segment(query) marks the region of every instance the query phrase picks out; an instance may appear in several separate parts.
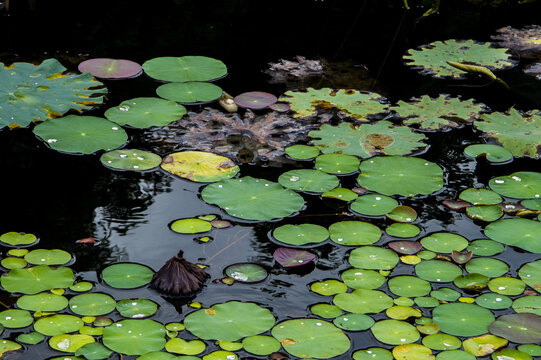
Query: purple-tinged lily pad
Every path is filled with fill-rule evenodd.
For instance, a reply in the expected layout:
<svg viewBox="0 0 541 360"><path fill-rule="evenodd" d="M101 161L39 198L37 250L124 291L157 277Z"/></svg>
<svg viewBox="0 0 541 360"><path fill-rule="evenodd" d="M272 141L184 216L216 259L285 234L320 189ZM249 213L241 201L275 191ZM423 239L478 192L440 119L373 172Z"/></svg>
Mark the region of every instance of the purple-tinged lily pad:
<svg viewBox="0 0 541 360"><path fill-rule="evenodd" d="M521 344L532 343L537 343L541 341L541 316L531 313L519 313L517 314L509 314L498 317L495 321L490 324L489 329L490 333L504 338L510 341Z"/></svg>
<svg viewBox="0 0 541 360"><path fill-rule="evenodd" d="M416 241L409 241L405 240L403 241L395 241L388 244L389 248L400 254L408 255L412 255L415 254L420 251L423 247L421 243Z"/></svg>
<svg viewBox="0 0 541 360"><path fill-rule="evenodd" d="M78 69L81 73L88 72L96 77L106 79L118 79L133 78L139 76L142 72L142 68L140 64L129 60L105 58L94 58L82 62L78 65Z"/></svg>
<svg viewBox="0 0 541 360"><path fill-rule="evenodd" d="M290 110L290 108L289 104L285 103L278 103L278 102L268 106L270 109L279 112L286 112Z"/></svg>
<svg viewBox="0 0 541 360"><path fill-rule="evenodd" d="M246 92L239 95L234 98L235 103L239 106L246 108L253 109L262 109L271 105L277 102L277 97L274 95L269 93L256 91Z"/></svg>
<svg viewBox="0 0 541 360"><path fill-rule="evenodd" d="M305 250L288 248L281 247L276 249L273 255L274 259L283 267L294 267L301 266L307 264L311 262L315 259L316 255L310 252Z"/></svg>
<svg viewBox="0 0 541 360"><path fill-rule="evenodd" d="M442 204L449 208L453 210L459 210L471 206L472 204L467 201L461 200L447 199L443 201Z"/></svg>

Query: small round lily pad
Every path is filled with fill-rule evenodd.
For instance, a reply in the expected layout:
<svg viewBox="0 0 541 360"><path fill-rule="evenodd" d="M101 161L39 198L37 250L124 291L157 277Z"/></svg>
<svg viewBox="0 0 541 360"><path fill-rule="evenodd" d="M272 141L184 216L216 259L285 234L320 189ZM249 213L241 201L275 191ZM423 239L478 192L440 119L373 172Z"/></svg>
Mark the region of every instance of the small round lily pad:
<svg viewBox="0 0 541 360"><path fill-rule="evenodd" d="M11 256L5 258L0 261L0 265L5 268L8 269L20 269L24 268L28 265L27 261L22 258L12 257Z"/></svg>
<svg viewBox="0 0 541 360"><path fill-rule="evenodd" d="M243 348L248 352L257 355L268 355L277 351L282 347L279 341L273 337L270 336L260 335L245 337L242 342Z"/></svg>
<svg viewBox="0 0 541 360"><path fill-rule="evenodd" d="M104 166L117 170L145 171L159 166L162 161L161 157L158 155L147 151L136 149L119 149L107 152L106 152L101 155L100 160Z"/></svg>
<svg viewBox="0 0 541 360"><path fill-rule="evenodd" d="M346 311L359 314L374 313L378 313L387 309L393 305L393 299L382 291L365 289L357 289L350 293L341 293L334 296L333 303L342 309Z"/></svg>
<svg viewBox="0 0 541 360"><path fill-rule="evenodd" d="M521 172L516 172L510 175L495 177L489 181L489 187L496 192L501 195L508 197L520 199L533 199L541 197L541 173L537 172L531 172L523 171Z"/></svg>
<svg viewBox="0 0 541 360"><path fill-rule="evenodd" d="M212 226L210 222L201 219L195 218L188 218L176 220L170 224L170 228L175 232L182 234L193 234L206 232L211 230Z"/></svg>
<svg viewBox="0 0 541 360"><path fill-rule="evenodd" d="M196 151L183 151L181 152L173 153L166 156L163 160L161 166L165 171L189 180L197 182L214 182L234 177L240 170L238 166L229 158L208 152Z"/></svg>
<svg viewBox="0 0 541 360"><path fill-rule="evenodd" d="M513 159L513 154L508 150L501 146L489 144L473 144L468 146L464 149L464 153L472 158L476 158L480 156L484 156L490 162L497 163L501 163L509 161Z"/></svg>
<svg viewBox="0 0 541 360"><path fill-rule="evenodd" d="M332 321L336 326L342 329L350 331L361 331L369 329L375 322L373 318L365 314L361 314L349 313L337 317Z"/></svg>
<svg viewBox="0 0 541 360"><path fill-rule="evenodd" d="M17 336L16 340L20 343L32 345L34 345L39 343L45 339L45 336L37 332L31 332L29 333L21 334Z"/></svg>
<svg viewBox="0 0 541 360"><path fill-rule="evenodd" d="M459 199L469 202L474 205L493 205L501 203L503 200L499 194L491 190L487 189L480 189L470 188L463 191L459 194Z"/></svg>
<svg viewBox="0 0 541 360"><path fill-rule="evenodd" d="M392 353L388 350L383 348L374 347L370 348L356 351L352 354L354 360L394 360Z"/></svg>
<svg viewBox="0 0 541 360"><path fill-rule="evenodd" d="M166 343L165 336L166 331L163 325L153 320L145 319L130 319L117 322L109 326L104 329L102 341L105 346L110 349L117 352L128 355L139 355L153 351L158 351L164 348Z"/></svg>
<svg viewBox="0 0 541 360"><path fill-rule="evenodd" d="M35 249L26 254L23 258L29 263L35 265L63 265L69 262L72 258L71 254L63 250L57 249Z"/></svg>
<svg viewBox="0 0 541 360"><path fill-rule="evenodd" d="M214 101L222 95L223 90L218 86L211 83L195 81L179 83L175 82L161 85L156 90L157 95L162 98L184 104L203 103Z"/></svg>
<svg viewBox="0 0 541 360"><path fill-rule="evenodd" d="M363 215L376 216L384 215L388 213L394 209L398 205L398 201L388 196L377 194L366 194L358 197L350 206L351 210Z"/></svg>
<svg viewBox="0 0 541 360"><path fill-rule="evenodd" d="M145 318L154 315L158 309L158 305L154 302L148 299L140 298L135 299L124 299L116 303L116 309L123 317L136 319L141 318Z"/></svg>
<svg viewBox="0 0 541 360"><path fill-rule="evenodd" d="M355 246L372 244L378 241L381 236L381 231L377 226L367 222L359 221L340 221L342 222L337 222L329 226L329 231L331 240L336 243L342 245Z"/></svg>
<svg viewBox="0 0 541 360"><path fill-rule="evenodd" d="M8 328L23 328L33 323L34 320L32 316L29 311L17 309L8 309L0 312L0 323L3 327Z"/></svg>
<svg viewBox="0 0 541 360"><path fill-rule="evenodd" d="M24 295L19 298L16 303L19 308L32 311L52 312L56 312L65 309L68 305L68 300L63 296L45 292L34 295Z"/></svg>
<svg viewBox="0 0 541 360"><path fill-rule="evenodd" d="M120 125L125 125L137 128L148 128L152 126L164 126L176 120L179 120L186 112L185 107L173 101L163 99L155 97L140 97L124 101L115 107L112 107L105 111L104 116L108 119Z"/></svg>
<svg viewBox="0 0 541 360"><path fill-rule="evenodd" d="M395 237L404 238L408 238L417 236L421 231L419 227L415 225L406 223L393 223L386 228L385 231L388 235Z"/></svg>
<svg viewBox="0 0 541 360"><path fill-rule="evenodd" d="M313 224L303 224L295 225L287 224L276 228L272 234L275 239L283 243L290 245L299 245L318 244L329 238L329 232L324 226Z"/></svg>
<svg viewBox="0 0 541 360"><path fill-rule="evenodd" d="M501 206L495 205L481 205L477 206L473 206L466 208L466 213L468 217L474 220L478 220L488 222L492 222L498 220L503 214L503 210Z"/></svg>
<svg viewBox="0 0 541 360"><path fill-rule="evenodd" d="M373 246L361 246L356 248L351 252L348 260L351 265L356 268L378 270L389 270L395 267L399 260L398 255L393 251L389 249L386 249Z"/></svg>
<svg viewBox="0 0 541 360"><path fill-rule="evenodd" d="M275 250L273 254L273 258L283 267L293 267L302 266L307 264L313 261L316 257L316 255L306 250L288 248L280 247Z"/></svg>
<svg viewBox="0 0 541 360"><path fill-rule="evenodd" d="M327 173L339 175L351 174L352 173L358 171L360 160L356 156L345 154L334 154L323 154L318 156L315 160L315 167L316 169Z"/></svg>
<svg viewBox="0 0 541 360"><path fill-rule="evenodd" d="M315 304L310 307L310 309L311 313L322 318L329 319L333 319L342 314L343 312L338 306L329 304Z"/></svg>
<svg viewBox="0 0 541 360"><path fill-rule="evenodd" d="M456 265L452 263L446 261L440 260L426 260L421 262L415 266L415 271L417 275L422 279L432 282L449 282L454 280L458 276L462 274L462 270Z"/></svg>
<svg viewBox="0 0 541 360"><path fill-rule="evenodd" d="M347 287L344 283L337 280L331 279L327 280L313 283L310 287L311 291L312 291L321 295L328 296L347 292Z"/></svg>
<svg viewBox="0 0 541 360"><path fill-rule="evenodd" d="M390 319L392 320L382 320L375 323L371 330L375 338L380 342L391 345L396 345L412 343L419 339L420 335L416 328L412 325L404 321Z"/></svg>
<svg viewBox="0 0 541 360"><path fill-rule="evenodd" d="M293 145L285 148L286 154L292 158L298 160L307 160L312 159L319 155L320 151L317 147L308 145L296 144L298 145Z"/></svg>
<svg viewBox="0 0 541 360"><path fill-rule="evenodd" d="M483 256L490 256L498 254L504 251L505 248L503 244L500 243L493 240L485 239L478 239L480 240L475 240L470 243L466 249L473 252L474 255Z"/></svg>
<svg viewBox="0 0 541 360"><path fill-rule="evenodd" d="M78 317L71 315L62 314L58 314L47 317L43 317L37 320L34 324L34 330L44 335L49 336L54 336L77 331L84 326L84 322Z"/></svg>
<svg viewBox="0 0 541 360"><path fill-rule="evenodd" d="M334 188L334 189L324 192L321 196L324 198L328 198L340 200L348 202L356 199L358 196L356 193L349 189L343 188Z"/></svg>
<svg viewBox="0 0 541 360"><path fill-rule="evenodd" d="M103 315L107 314L111 312L115 309L116 302L114 298L109 295L101 293L88 293L86 294L76 295L69 300L69 306L71 311L78 315L85 316L96 316Z"/></svg>
<svg viewBox="0 0 541 360"><path fill-rule="evenodd" d="M453 250L460 251L464 249L468 246L468 240L462 236L457 234L450 233L444 232L439 232L430 235L420 240L421 243L425 249L441 253L451 253Z"/></svg>
<svg viewBox="0 0 541 360"><path fill-rule="evenodd" d="M309 169L300 169L296 170L291 170L284 173L279 176L278 181L285 188L312 193L322 193L331 190L339 185L339 179L335 176L321 171Z"/></svg>
<svg viewBox="0 0 541 360"><path fill-rule="evenodd" d="M81 73L88 72L92 74L93 76L104 79L120 79L133 78L138 76L142 73L142 69L141 65L133 61L124 59L100 58L92 58L94 59L89 59L82 62L78 65L78 69Z"/></svg>
<svg viewBox="0 0 541 360"><path fill-rule="evenodd" d="M374 289L378 288L385 283L386 280L385 277L378 272L373 270L369 270L352 268L345 271L341 275L342 281L348 286L354 289L358 289L362 288L367 289Z"/></svg>
<svg viewBox="0 0 541 360"><path fill-rule="evenodd" d="M234 100L237 105L241 107L252 109L262 109L277 102L277 97L274 95L269 93L257 91L253 91L249 92L246 92L239 95L235 96Z"/></svg>
<svg viewBox="0 0 541 360"><path fill-rule="evenodd" d="M248 283L254 283L262 281L266 278L268 274L264 267L260 265L253 263L237 263L239 264L234 264L227 267L224 270L225 275L230 277L239 282Z"/></svg>
<svg viewBox="0 0 541 360"><path fill-rule="evenodd" d="M151 281L154 271L146 266L134 263L117 263L107 267L102 271L101 275L106 284L112 287L122 289L127 289L136 288L147 284Z"/></svg>
<svg viewBox="0 0 541 360"><path fill-rule="evenodd" d="M504 295L491 293L487 293L479 296L475 299L475 303L479 305L488 309L498 310L507 309L511 307L513 300L508 297Z"/></svg>

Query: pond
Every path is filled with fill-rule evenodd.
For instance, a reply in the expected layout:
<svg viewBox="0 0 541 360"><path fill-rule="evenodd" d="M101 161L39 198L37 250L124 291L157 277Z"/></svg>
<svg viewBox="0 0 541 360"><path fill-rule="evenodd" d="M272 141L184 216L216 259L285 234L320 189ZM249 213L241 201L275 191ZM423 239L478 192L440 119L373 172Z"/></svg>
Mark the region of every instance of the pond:
<svg viewBox="0 0 541 360"><path fill-rule="evenodd" d="M541 356L540 245L541 180L538 144L541 132L541 80L524 71L541 59L538 37L531 42L535 53L497 50L499 29L509 26L518 29L541 24L540 1L409 1L409 10L401 0L252 2L246 1L197 2L177 0L140 7L128 1L95 1L86 7L65 0L49 4L32 1L3 3L0 22L3 39L0 61L6 66L18 62L47 65L55 76L39 81L38 91L57 89L56 97L28 96L14 113L20 127L0 129L3 213L0 224L2 359L264 359L307 358L416 360L422 357L465 359L528 359ZM160 65L160 57L182 58L184 67L212 69L208 101L163 101L174 116L158 125L125 126L122 113L144 102L135 98L177 97L187 90L170 89L159 73L177 65ZM203 266L208 276L202 289L186 296L172 296L149 287L150 278L181 250L186 261ZM142 74L124 79L108 79L79 76L79 63L94 58L128 59L144 66ZM268 95L240 104L236 113L228 113L217 101L223 90L232 96L255 91L273 94L291 109L273 112L265 105L251 110L247 108L268 99ZM147 171L114 170L114 161L133 155L131 151L102 159L105 149L138 149L134 161L152 152L161 158ZM3 67L0 106L10 103L7 70L37 79L35 68ZM76 128L81 120L105 125L98 136L80 128L74 141L63 131ZM468 52L478 46L480 56L494 60L468 67ZM192 169L171 168L191 159L197 159ZM457 78L441 77L434 71L451 71ZM57 77L73 86L53 85ZM439 65L424 64L441 55ZM411 62L435 69L422 71ZM490 144L487 150L469 145ZM269 70L288 65L288 71ZM425 13L438 4L437 13ZM103 138L114 142L96 145ZM42 121L31 123L41 112Z"/></svg>

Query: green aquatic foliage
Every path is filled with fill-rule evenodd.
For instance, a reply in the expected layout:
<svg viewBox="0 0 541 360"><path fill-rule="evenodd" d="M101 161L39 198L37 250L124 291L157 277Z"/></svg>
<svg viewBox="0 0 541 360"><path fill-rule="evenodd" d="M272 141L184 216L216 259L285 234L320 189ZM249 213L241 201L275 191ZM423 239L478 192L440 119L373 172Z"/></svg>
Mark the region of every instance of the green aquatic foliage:
<svg viewBox="0 0 541 360"><path fill-rule="evenodd" d="M350 254L348 260L353 267L361 269L376 270L389 270L395 267L399 260L398 255L393 250L372 246L361 246L354 249Z"/></svg>
<svg viewBox="0 0 541 360"><path fill-rule="evenodd" d="M356 193L349 189L343 188L336 188L329 191L327 191L322 194L321 193L322 198L329 198L333 199L340 200L347 202L354 200L359 196Z"/></svg>
<svg viewBox="0 0 541 360"><path fill-rule="evenodd" d="M442 332L452 335L459 336L475 336L487 333L491 324L495 319L493 313L489 310L475 304L461 303L448 303L437 306L432 313L434 323L438 324Z"/></svg>
<svg viewBox="0 0 541 360"><path fill-rule="evenodd" d="M386 228L385 231L388 235L395 237L404 238L409 238L414 237L421 233L421 229L417 226L412 224L402 223L393 223Z"/></svg>
<svg viewBox="0 0 541 360"><path fill-rule="evenodd" d="M37 242L38 238L34 234L30 234L15 232L8 232L0 235L0 242L2 245L17 246L28 246L33 245Z"/></svg>
<svg viewBox="0 0 541 360"><path fill-rule="evenodd" d="M281 322L272 328L272 336L277 339L288 353L294 356L302 358L317 358L322 359L331 358L342 354L349 350L351 345L349 338L341 330L331 323L322 320L312 319L294 319Z"/></svg>
<svg viewBox="0 0 541 360"><path fill-rule="evenodd" d="M388 106L384 97L376 93L365 91L342 89L338 90L327 88L318 89L308 88L304 91L286 91L279 99L279 101L289 103L295 117L305 117L317 115L317 107L326 109L333 108L337 109L346 116L355 118L362 121L368 121L367 116L383 113L387 111Z"/></svg>
<svg viewBox="0 0 541 360"><path fill-rule="evenodd" d="M82 319L76 316L63 314L58 314L50 316L40 318L34 322L34 330L44 335L49 336L61 335L64 334L79 331L84 325Z"/></svg>
<svg viewBox="0 0 541 360"><path fill-rule="evenodd" d="M127 142L128 138L127 134L123 128L116 124L106 119L93 116L85 116L69 115L64 117L52 119L37 125L34 129L33 132L53 149L62 152L68 153L91 154L101 150L111 150L119 147L123 145Z"/></svg>
<svg viewBox="0 0 541 360"><path fill-rule="evenodd" d="M404 321L390 319L392 320L381 320L375 323L370 330L376 339L384 344L395 345L407 344L416 342L420 338L420 334L414 326Z"/></svg>
<svg viewBox="0 0 541 360"><path fill-rule="evenodd" d="M392 211L398 205L398 201L388 196L377 194L369 194L363 195L355 199L355 201L350 204L350 209L360 214L364 215L375 216L379 216L384 215Z"/></svg>
<svg viewBox="0 0 541 360"><path fill-rule="evenodd" d="M64 296L51 293L44 292L34 295L24 295L17 299L16 303L18 308L31 311L54 312L62 311L64 309L68 306L68 300Z"/></svg>
<svg viewBox="0 0 541 360"><path fill-rule="evenodd" d="M61 116L72 109L80 111L87 110L103 102L103 97L94 95L108 93L106 89L101 82L95 80L90 73L73 75L63 74L66 69L55 59L46 59L39 65L20 62L7 66L0 62L0 104L0 128L11 126L27 127L32 121L44 121L56 116Z"/></svg>
<svg viewBox="0 0 541 360"><path fill-rule="evenodd" d="M510 151L503 147L498 145L488 144L473 144L468 146L464 149L464 153L468 156L473 158L477 158L483 156L490 162L495 163L501 163L509 161L513 159L513 155Z"/></svg>
<svg viewBox="0 0 541 360"><path fill-rule="evenodd" d="M147 151L136 149L119 149L103 153L100 158L101 163L105 166L117 170L144 171L158 167L162 161L161 157L158 155Z"/></svg>
<svg viewBox="0 0 541 360"><path fill-rule="evenodd" d="M473 206L466 208L466 213L468 217L474 220L479 220L487 222L492 222L497 220L503 216L503 210L501 206L495 205L482 205L478 206Z"/></svg>
<svg viewBox="0 0 541 360"><path fill-rule="evenodd" d="M69 300L69 306L71 311L76 314L82 316L98 316L107 314L115 310L116 302L114 298L109 295L102 293L88 293L86 294L76 295Z"/></svg>
<svg viewBox="0 0 541 360"><path fill-rule="evenodd" d="M375 322L373 318L367 315L363 314L348 313L337 317L333 321L334 325L344 330L351 331L361 331L369 329Z"/></svg>
<svg viewBox="0 0 541 360"><path fill-rule="evenodd" d="M1 341L0 339L0 356L2 356L6 353L12 351L18 350L22 348L22 346L14 341L2 339Z"/></svg>
<svg viewBox="0 0 541 360"><path fill-rule="evenodd" d="M63 250L59 249L50 249L52 250L44 249L35 249L26 254L24 258L27 262L33 265L63 265L71 261L72 257L69 253Z"/></svg>
<svg viewBox="0 0 541 360"><path fill-rule="evenodd" d="M311 142L325 154L332 153L338 153L358 156L362 158L368 158L375 155L407 155L425 148L425 135L413 132L409 127L403 126L397 126L386 120L382 120L375 123L368 124L364 124L357 126L344 122L335 127L324 123L318 130L311 130L308 135L312 138Z"/></svg>
<svg viewBox="0 0 541 360"><path fill-rule="evenodd" d="M288 146L284 150L287 155L293 159L298 160L307 160L312 159L319 155L320 152L318 148L314 146L305 145L299 144Z"/></svg>
<svg viewBox="0 0 541 360"><path fill-rule="evenodd" d="M171 230L177 233L184 234L192 234L208 232L213 228L211 222L202 219L194 218L187 218L185 219L180 219L173 221L170 225Z"/></svg>
<svg viewBox="0 0 541 360"><path fill-rule="evenodd" d="M386 280L385 277L378 272L373 270L369 270L354 268L352 268L345 271L341 274L341 278L344 283L349 287L355 289L374 289L378 288L384 284Z"/></svg>
<svg viewBox="0 0 541 360"><path fill-rule="evenodd" d="M281 343L276 339L274 337L261 335L256 335L254 336L250 336L243 339L242 344L244 350L250 353L257 355L269 355L281 349Z"/></svg>
<svg viewBox="0 0 541 360"><path fill-rule="evenodd" d="M204 103L213 101L219 98L222 94L223 90L218 86L211 83L195 81L179 83L177 82L164 84L158 87L156 90L157 95L165 99L185 104Z"/></svg>
<svg viewBox="0 0 541 360"><path fill-rule="evenodd" d="M414 221L417 219L417 215L416 211L412 208L404 205L399 205L401 206L397 206L389 212L385 214L387 218L397 222L404 223L409 223Z"/></svg>
<svg viewBox="0 0 541 360"><path fill-rule="evenodd" d="M16 341L23 344L33 345L37 344L41 342L45 339L45 336L37 332L32 332L28 333L24 333L17 336Z"/></svg>
<svg viewBox="0 0 541 360"><path fill-rule="evenodd" d="M164 348L169 352L178 354L189 355L194 355L202 353L206 348L206 346L204 342L200 340L187 341L183 339L179 338L173 338L168 340Z"/></svg>
<svg viewBox="0 0 541 360"><path fill-rule="evenodd" d="M381 230L377 226L367 222L361 221L340 221L342 222L337 222L329 226L330 239L337 244L350 246L367 245L372 244L378 241L382 235Z"/></svg>
<svg viewBox="0 0 541 360"><path fill-rule="evenodd" d="M283 188L280 184L262 179L250 177L242 177L244 178L230 179L208 185L202 190L201 195L203 200L208 203L217 205L233 216L244 219L266 221L278 218L289 216L302 209L304 205L304 198L292 190Z"/></svg>
<svg viewBox="0 0 541 360"><path fill-rule="evenodd" d="M490 325L489 329L492 334L499 336L515 343L524 344L533 344L541 342L541 316L536 314L528 313L518 313L516 314L509 314L500 316L492 323Z"/></svg>
<svg viewBox="0 0 541 360"><path fill-rule="evenodd" d="M335 175L329 174L322 171L310 169L298 169L296 170L292 170L285 172L279 176L278 181L280 184L286 188L311 193L323 193L331 190L335 188L339 185L339 180Z"/></svg>
<svg viewBox="0 0 541 360"><path fill-rule="evenodd" d="M9 257L5 258L0 261L0 265L5 268L9 270L12 269L18 269L26 267L28 264L25 259L13 257Z"/></svg>
<svg viewBox="0 0 541 360"><path fill-rule="evenodd" d="M473 99L461 101L460 98L454 98L443 94L436 98L432 98L427 95L417 98L412 98L409 103L399 100L396 106L389 108L395 112L403 119L403 123L409 125L415 125L424 130L438 130L448 128L453 128L466 123L470 123L479 118L481 113L487 108L484 104L476 104Z"/></svg>
<svg viewBox="0 0 541 360"><path fill-rule="evenodd" d="M134 263L115 263L104 268L101 274L103 281L108 285L114 288L123 289L130 289L140 287L146 285L151 281L154 271L146 266Z"/></svg>
<svg viewBox="0 0 541 360"><path fill-rule="evenodd" d="M474 255L483 256L492 256L500 253L504 251L505 247L500 243L493 240L485 239L473 240L466 249L473 252Z"/></svg>
<svg viewBox="0 0 541 360"><path fill-rule="evenodd" d="M516 295L520 295L525 289L525 284L522 280L514 278L506 277L500 277L492 279L488 282L488 286L491 291L499 294L511 296Z"/></svg>
<svg viewBox="0 0 541 360"><path fill-rule="evenodd" d="M462 270L456 265L452 263L446 261L440 260L426 260L421 262L415 266L415 272L418 277L425 280L438 283L441 282L449 282L454 280L457 276L462 275Z"/></svg>
<svg viewBox="0 0 541 360"><path fill-rule="evenodd" d="M328 280L312 283L310 287L310 290L318 294L325 296L329 296L341 293L347 293L347 287L344 283L337 280L332 279L328 279Z"/></svg>
<svg viewBox="0 0 541 360"><path fill-rule="evenodd" d="M271 235L277 240L288 245L300 246L307 245L318 244L329 238L329 232L324 226L313 224L301 224L297 225L287 224L276 228Z"/></svg>
<svg viewBox="0 0 541 360"><path fill-rule="evenodd" d="M95 338L89 335L79 334L61 334L52 336L49 340L49 346L54 349L60 351L73 353L77 351L85 345L95 342Z"/></svg>
<svg viewBox="0 0 541 360"><path fill-rule="evenodd" d="M490 293L485 293L475 298L475 303L478 305L488 309L497 310L507 309L512 306L513 300L505 295Z"/></svg>
<svg viewBox="0 0 541 360"><path fill-rule="evenodd" d="M8 309L0 312L0 324L5 328L11 329L12 328L23 328L33 323L33 318L29 311L17 309Z"/></svg>
<svg viewBox="0 0 541 360"><path fill-rule="evenodd" d="M331 154L323 154L318 156L315 160L315 167L316 169L330 174L343 175L352 173L358 171L359 166L360 162L356 156L344 154L333 153Z"/></svg>
<svg viewBox="0 0 541 360"><path fill-rule="evenodd" d="M240 170L238 166L233 161L226 157L209 152L197 151L182 151L167 155L162 161L161 168L170 173L195 182L214 182L234 177Z"/></svg>
<svg viewBox="0 0 541 360"><path fill-rule="evenodd" d="M397 276L389 279L388 284L389 290L394 294L398 296L409 297L417 297L424 296L430 293L431 289L431 284L427 281L413 276L405 275Z"/></svg>
<svg viewBox="0 0 541 360"><path fill-rule="evenodd" d="M149 60L142 64L143 69L147 75L157 80L171 82L206 81L212 81L227 75L227 67L222 61L208 57L202 56L184 56L182 57L158 57Z"/></svg>
<svg viewBox="0 0 541 360"><path fill-rule="evenodd" d="M436 164L420 158L393 156L379 156L363 161L360 166L361 173L357 178L359 185L376 192L387 195L399 195L411 197L417 195L427 195L439 190L443 187L443 170Z"/></svg>
<svg viewBox="0 0 541 360"><path fill-rule="evenodd" d="M228 266L224 270L224 274L229 277L233 278L235 281L245 283L256 283L264 280L268 275L268 273L264 267L260 265L253 263L239 263Z"/></svg>
<svg viewBox="0 0 541 360"><path fill-rule="evenodd" d="M154 126L165 126L172 122L181 118L186 112L185 107L173 101L151 97L140 97L123 101L117 107L112 107L105 111L104 116L108 119L120 125L125 125L137 128L148 128Z"/></svg>
<svg viewBox="0 0 541 360"><path fill-rule="evenodd" d="M520 248L533 253L541 253L541 222L533 220L521 218L510 218L508 219L501 219L491 223L485 228L485 235L491 239L502 243Z"/></svg>
<svg viewBox="0 0 541 360"><path fill-rule="evenodd" d="M75 279L74 274L70 268L64 267L58 267L54 268L47 265L39 265L37 266L21 269L11 269L8 273L3 275L0 280L1 284L6 291L13 293L21 293L31 295L55 288L66 288L72 285Z"/></svg>
<svg viewBox="0 0 541 360"><path fill-rule="evenodd" d="M518 298L513 301L512 306L513 310L517 313L533 313L541 316L541 297L537 296L533 296L525 296Z"/></svg>
<svg viewBox="0 0 541 360"><path fill-rule="evenodd" d="M468 64L486 67L490 70L497 70L511 67L516 64L511 60L511 56L505 48L493 48L489 42L482 43L471 40L459 40L452 39L444 41L436 41L426 45L421 46L417 49L410 49L403 57L407 65L419 70L421 73L430 75L437 78L452 78L457 79L464 78L466 73L448 64L448 61Z"/></svg>
<svg viewBox="0 0 541 360"><path fill-rule="evenodd" d="M425 249L436 252L441 253L450 253L454 250L456 251L460 251L464 249L468 246L468 240L462 236L457 234L450 233L444 232L439 232L430 235L420 240L421 243Z"/></svg>
<svg viewBox="0 0 541 360"><path fill-rule="evenodd" d="M352 354L354 360L394 360L392 353L388 350L383 348L378 348L372 347L374 348L370 348L356 351Z"/></svg>
<svg viewBox="0 0 541 360"><path fill-rule="evenodd" d="M480 189L470 188L462 191L459 195L459 199L469 202L474 205L492 205L501 203L503 201L500 195L492 190L486 189Z"/></svg>
<svg viewBox="0 0 541 360"><path fill-rule="evenodd" d="M101 343L95 342L87 343L75 351L75 356L82 356L86 359L91 360L95 360L108 359L113 352L105 347Z"/></svg>
<svg viewBox="0 0 541 360"><path fill-rule="evenodd" d="M483 132L483 136L498 141L503 147L511 152L513 156L520 157L528 156L537 160L541 155L538 148L541 144L539 140L541 136L541 116L538 110L532 110L526 113L522 113L512 107L508 113L496 112L482 115L482 119L474 122L474 126Z"/></svg>
<svg viewBox="0 0 541 360"><path fill-rule="evenodd" d="M520 199L536 199L541 197L541 173L535 172L522 171L520 172L516 172L506 176L501 176L493 178L489 181L489 187L493 190L501 195L508 197Z"/></svg>
<svg viewBox="0 0 541 360"><path fill-rule="evenodd" d="M422 340L422 344L433 350L453 350L457 349L461 347L462 343L460 339L452 335L444 334L438 333L440 334L432 334L424 337Z"/></svg>
<svg viewBox="0 0 541 360"><path fill-rule="evenodd" d="M128 355L139 355L154 351L159 351L164 348L166 343L165 336L166 331L163 325L153 320L147 319L135 320L130 319L118 321L112 324L104 329L102 341L106 347L116 352Z"/></svg>
<svg viewBox="0 0 541 360"><path fill-rule="evenodd" d="M541 292L541 260L538 260L527 263L520 268L518 274L520 278L529 286L534 289L538 292Z"/></svg>

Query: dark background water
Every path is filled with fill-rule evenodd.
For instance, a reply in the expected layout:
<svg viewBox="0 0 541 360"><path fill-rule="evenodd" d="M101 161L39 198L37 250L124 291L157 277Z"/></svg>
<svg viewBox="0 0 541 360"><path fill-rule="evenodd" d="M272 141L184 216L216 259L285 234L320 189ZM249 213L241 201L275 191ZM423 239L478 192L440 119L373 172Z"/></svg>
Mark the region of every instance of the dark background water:
<svg viewBox="0 0 541 360"><path fill-rule="evenodd" d="M138 3L130 1L12 1L9 12L4 11L0 17L0 60L6 64L16 61L38 62L49 57L56 57L72 72L81 60L96 57L125 58L140 62L159 56L203 55L218 58L227 63L229 75L217 83L231 94L255 90L283 93L289 86L268 83L269 77L261 72L272 62L300 55L310 58L322 57L332 61L348 61L352 64L342 80L359 89L372 90L376 88L393 102L425 94L433 96L443 93L473 97L496 110L505 110L512 106L525 110L541 108L541 83L522 74L519 67L497 73L511 86L510 92L497 84L479 87L487 80L473 79L461 82L430 79L404 66L400 57L407 49L434 41L455 38L488 41L497 28L509 25L516 27L541 23L541 3L509 4L496 7L481 7L464 1L442 0L440 13L418 21L430 3L410 0L411 10L405 11L401 0L331 1L174 1ZM347 267L347 248L328 243L314 249L318 256L315 268L295 272L287 271L274 264L272 253L277 246L267 234L281 223L315 222L327 226L346 217L333 215L348 209L331 202L323 202L318 196L306 196L309 206L298 217L262 224L239 222L199 199L201 185L173 177L160 171L145 173L118 172L103 168L98 155L78 156L61 154L49 149L26 129L0 130L2 209L0 232L17 231L36 234L41 240L39 247L66 249L77 256L73 268L86 279L99 282L96 272L111 262L132 261L145 264L156 270L182 247L190 261L209 262L212 279L220 279L223 268L232 263L248 261L262 263L272 274L262 284L229 286L210 283L196 299L205 306L234 299L257 302L271 308L279 320L308 315L310 305L331 300L310 292L308 283L338 276ZM450 133L428 134L430 147L422 157L440 164L446 171L447 186L439 194L415 200L401 199L404 204L413 206L419 214L418 224L423 230L419 237L435 231L457 232L471 240L483 237L481 225L443 207L440 201L472 186L485 186L491 177L521 170L539 170L539 161L520 159L506 165L493 165L468 159L461 153L466 144L480 142L479 134L467 127ZM174 234L167 226L172 220L211 213L234 221L234 227L213 232L214 241L203 245L193 242L193 236ZM157 83L144 76L135 79L104 82L110 91L104 104L91 113L101 117L104 110L127 99L140 96L153 96ZM99 290L113 293L118 299L133 296L149 297L162 305L156 319L165 321L191 310L187 306L165 299L149 289L119 292L98 284ZM240 173L274 180L285 170L243 165ZM536 256L508 249L500 258L513 264L513 271ZM51 356L44 345L29 348L21 358L34 359ZM355 349L376 345L370 335L351 334ZM91 235L99 241L96 246L81 246L74 241ZM392 274L411 273L411 267L399 264ZM368 69L361 79L351 76L362 65ZM382 228L390 223L382 219L370 219ZM15 300L4 294L2 301L9 303ZM385 244L390 238L384 235L378 244ZM131 131L132 139L139 133Z"/></svg>

